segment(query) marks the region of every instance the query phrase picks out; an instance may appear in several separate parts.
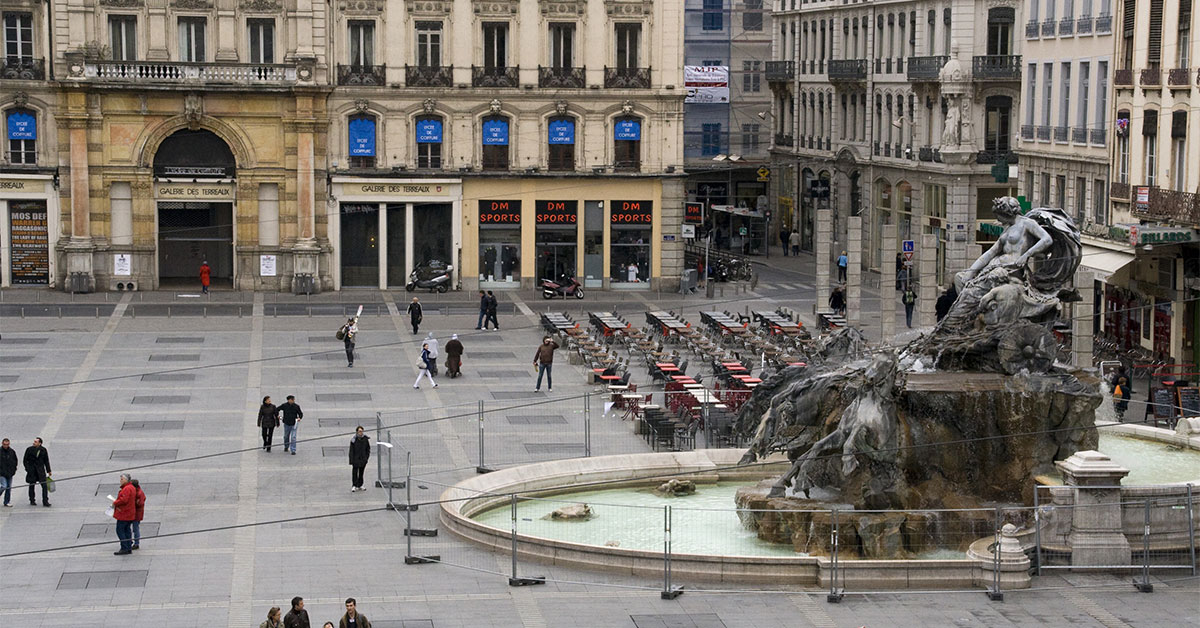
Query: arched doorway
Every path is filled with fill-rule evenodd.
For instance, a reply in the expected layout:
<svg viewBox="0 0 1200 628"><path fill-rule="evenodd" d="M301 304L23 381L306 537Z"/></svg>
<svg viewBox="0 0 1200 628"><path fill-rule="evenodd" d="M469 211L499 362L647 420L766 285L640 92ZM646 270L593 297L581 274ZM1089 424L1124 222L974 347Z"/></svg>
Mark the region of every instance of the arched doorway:
<svg viewBox="0 0 1200 628"><path fill-rule="evenodd" d="M234 187L232 180L236 171L236 160L227 143L211 131L182 129L167 137L159 146L154 157L155 194L157 211L157 262L160 287L197 287L199 282L199 269L205 261L210 266L212 283L214 287L232 287L234 274Z"/></svg>

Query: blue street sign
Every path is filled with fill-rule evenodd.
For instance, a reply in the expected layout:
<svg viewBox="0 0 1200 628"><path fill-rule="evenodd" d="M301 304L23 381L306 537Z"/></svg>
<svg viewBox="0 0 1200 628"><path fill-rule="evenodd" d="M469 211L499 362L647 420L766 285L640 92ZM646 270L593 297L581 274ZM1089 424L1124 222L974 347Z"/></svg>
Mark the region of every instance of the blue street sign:
<svg viewBox="0 0 1200 628"><path fill-rule="evenodd" d="M902 243L902 251L906 253L910 253L915 252L915 246L913 240L904 240Z"/></svg>

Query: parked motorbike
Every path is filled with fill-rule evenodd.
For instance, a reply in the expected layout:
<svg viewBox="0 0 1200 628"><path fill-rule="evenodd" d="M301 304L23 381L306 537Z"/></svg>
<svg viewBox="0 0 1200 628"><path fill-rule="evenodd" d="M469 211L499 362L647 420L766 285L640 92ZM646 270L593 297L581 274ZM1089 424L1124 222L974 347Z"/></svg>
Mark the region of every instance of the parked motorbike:
<svg viewBox="0 0 1200 628"><path fill-rule="evenodd" d="M418 288L426 289L440 293L445 293L450 289L452 280L451 273L454 267L438 260L431 260L426 263L418 266L413 270L406 285L406 291L411 292Z"/></svg>
<svg viewBox="0 0 1200 628"><path fill-rule="evenodd" d="M549 279L543 279L541 283L542 291L542 295L544 299L552 299L560 296L564 298L568 296L573 296L577 299L584 299L584 291L580 282L575 277L564 277L557 282Z"/></svg>

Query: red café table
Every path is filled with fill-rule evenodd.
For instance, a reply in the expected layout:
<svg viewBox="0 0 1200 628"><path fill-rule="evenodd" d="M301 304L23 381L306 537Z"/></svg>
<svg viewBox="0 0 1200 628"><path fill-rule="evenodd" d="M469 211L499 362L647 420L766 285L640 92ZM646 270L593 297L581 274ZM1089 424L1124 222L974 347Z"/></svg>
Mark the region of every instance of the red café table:
<svg viewBox="0 0 1200 628"><path fill-rule="evenodd" d="M690 376L682 375L672 375L671 379L678 383L684 384L691 383L695 383L694 379Z"/></svg>

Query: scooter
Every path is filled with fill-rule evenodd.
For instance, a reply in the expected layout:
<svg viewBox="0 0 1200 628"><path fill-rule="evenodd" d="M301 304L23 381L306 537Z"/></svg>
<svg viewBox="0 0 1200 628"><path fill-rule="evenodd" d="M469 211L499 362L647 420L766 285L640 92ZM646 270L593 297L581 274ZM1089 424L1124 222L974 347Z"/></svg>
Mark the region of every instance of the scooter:
<svg viewBox="0 0 1200 628"><path fill-rule="evenodd" d="M543 279L541 283L543 298L548 300L561 296L565 298L572 295L577 299L584 299L584 291L580 282L575 277L565 277L557 282L547 279Z"/></svg>
<svg viewBox="0 0 1200 628"><path fill-rule="evenodd" d="M451 288L451 273L453 267L438 260L431 260L415 268L412 272L406 285L406 291L411 292L418 288L426 289L440 293L445 293Z"/></svg>

